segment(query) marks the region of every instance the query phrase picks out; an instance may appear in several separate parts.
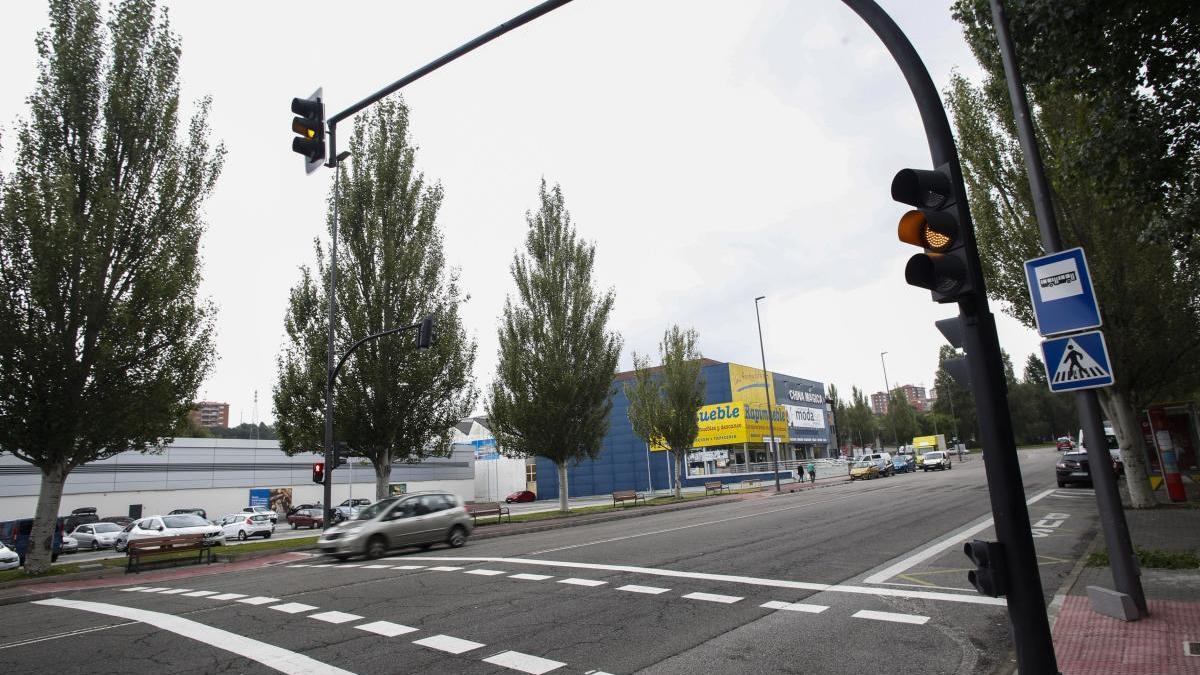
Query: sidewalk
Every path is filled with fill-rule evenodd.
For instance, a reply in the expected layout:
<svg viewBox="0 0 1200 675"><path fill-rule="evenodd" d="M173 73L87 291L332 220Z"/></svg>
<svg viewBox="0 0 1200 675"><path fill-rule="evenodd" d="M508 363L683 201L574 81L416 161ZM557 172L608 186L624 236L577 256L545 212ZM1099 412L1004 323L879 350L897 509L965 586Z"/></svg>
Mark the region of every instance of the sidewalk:
<svg viewBox="0 0 1200 675"><path fill-rule="evenodd" d="M1141 578L1151 615L1135 622L1125 622L1094 612L1087 597L1087 586L1092 585L1113 589L1111 569L1107 567L1083 567L1066 593L1052 630L1059 669L1063 675L1083 674L1168 675L1179 673L1200 673L1200 656L1187 656L1185 643L1200 642L1200 569L1178 570L1143 568ZM1178 552L1200 552L1200 485L1185 478L1189 501L1182 505L1170 505L1164 489L1156 493L1163 507L1143 511L1125 510L1133 544L1142 548ZM1098 533L1092 551L1106 551L1102 533Z"/></svg>

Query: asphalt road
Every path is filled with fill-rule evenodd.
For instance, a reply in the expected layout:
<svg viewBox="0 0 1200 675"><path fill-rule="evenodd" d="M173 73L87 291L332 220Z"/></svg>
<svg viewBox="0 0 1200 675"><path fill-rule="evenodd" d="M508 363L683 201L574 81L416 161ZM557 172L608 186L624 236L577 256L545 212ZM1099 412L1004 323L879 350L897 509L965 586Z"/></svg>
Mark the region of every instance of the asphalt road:
<svg viewBox="0 0 1200 675"><path fill-rule="evenodd" d="M463 548L401 553L376 562L358 559L339 564L317 555L299 563L226 574L198 576L147 588L81 590L46 601L0 607L0 661L20 671L42 671L51 656L59 673L239 672L352 673L441 672L490 673L697 673L701 672L956 673L990 672L1011 657L1005 605L968 589L961 540L992 537L982 463L977 456L947 472L917 473L625 520L473 542ZM1052 450L1021 451L1045 594L1050 598L1096 528L1091 491L1054 487Z"/></svg>

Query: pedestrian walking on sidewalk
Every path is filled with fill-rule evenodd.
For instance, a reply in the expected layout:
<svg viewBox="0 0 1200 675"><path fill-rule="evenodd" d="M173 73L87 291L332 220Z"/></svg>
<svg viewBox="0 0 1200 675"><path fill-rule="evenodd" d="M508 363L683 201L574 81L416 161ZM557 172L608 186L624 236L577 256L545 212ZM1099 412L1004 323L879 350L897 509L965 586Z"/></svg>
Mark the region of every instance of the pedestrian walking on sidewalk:
<svg viewBox="0 0 1200 675"><path fill-rule="evenodd" d="M815 485L815 479L816 468L814 463L810 461L807 465L807 471L811 482Z"/></svg>

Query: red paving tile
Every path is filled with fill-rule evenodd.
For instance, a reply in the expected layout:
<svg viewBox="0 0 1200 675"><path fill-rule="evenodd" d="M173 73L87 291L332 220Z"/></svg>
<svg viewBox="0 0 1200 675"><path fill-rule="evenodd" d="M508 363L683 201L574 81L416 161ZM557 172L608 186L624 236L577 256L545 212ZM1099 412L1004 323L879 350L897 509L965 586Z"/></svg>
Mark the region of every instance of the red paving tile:
<svg viewBox="0 0 1200 675"><path fill-rule="evenodd" d="M1135 622L1125 622L1093 612L1087 597L1069 596L1065 600L1053 628L1053 637L1059 668L1063 675L1085 674L1092 675L1169 675L1200 672L1200 656L1187 656L1184 652L1184 641L1200 641L1200 603L1148 600L1150 616Z"/></svg>

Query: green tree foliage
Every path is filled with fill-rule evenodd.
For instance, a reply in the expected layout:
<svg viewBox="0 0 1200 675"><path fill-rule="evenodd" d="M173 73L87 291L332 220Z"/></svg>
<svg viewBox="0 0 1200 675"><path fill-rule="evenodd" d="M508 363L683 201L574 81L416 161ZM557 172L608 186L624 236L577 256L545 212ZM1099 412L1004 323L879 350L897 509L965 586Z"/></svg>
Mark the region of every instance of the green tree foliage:
<svg viewBox="0 0 1200 675"><path fill-rule="evenodd" d="M393 461L412 461L448 453L450 428L470 412L476 397L471 375L476 347L466 336L457 307L464 299L455 272L446 269L442 231L435 221L444 196L440 184L428 184L415 165L416 150L410 138L408 109L402 101L382 101L355 127L349 147L354 158L348 171L342 163L336 318L337 352L341 354L360 338L419 321L425 314L435 317L435 339L429 350L416 350L414 332L396 333L362 344L345 363L334 388L334 439L347 443L352 455L367 458L376 471L376 498L387 497ZM285 325L288 340L277 358L278 372L273 398L281 447L288 453L309 452L323 448L328 307L328 263L323 242L317 241L317 276L303 266L299 283L291 292ZM333 224L331 194L329 226Z"/></svg>
<svg viewBox="0 0 1200 675"><path fill-rule="evenodd" d="M651 368L648 358L634 353L633 358L635 370L634 381L624 388L630 403L628 414L635 433L650 443L662 443L672 455L675 498L681 498L682 469L699 433L697 413L703 402L702 356L697 345L697 335L694 329L684 331L675 325L666 331L659 348L661 366Z"/></svg>
<svg viewBox="0 0 1200 675"><path fill-rule="evenodd" d="M839 453L844 444L850 439L849 434L845 425L848 409L845 402L840 398L840 394L835 385L831 383L828 389L828 399L830 400L833 413L834 432L837 434L834 440L834 449Z"/></svg>
<svg viewBox="0 0 1200 675"><path fill-rule="evenodd" d="M860 448L872 446L879 435L877 424L866 395L856 386L852 386L850 404L846 411L845 417L846 433L851 443Z"/></svg>
<svg viewBox="0 0 1200 675"><path fill-rule="evenodd" d="M224 150L210 148L207 137L208 100L202 101L181 138L178 89L180 44L163 13L148 1L119 3L105 22L97 1L55 0L50 3L50 28L37 36L39 64L36 89L29 99L29 118L17 126L16 168L0 185L0 449L39 467L42 479L26 568L31 573L45 572L50 565L52 529L67 476L75 467L131 449L143 451L160 447L188 407L212 361L212 307L197 300L200 271L201 208L220 172Z"/></svg>
<svg viewBox="0 0 1200 675"><path fill-rule="evenodd" d="M554 462L558 470L560 509L568 512L567 464L598 456L612 405L612 388L621 346L620 336L606 329L615 298L611 290L599 295L593 287L594 245L578 239L559 186L549 190L543 180L539 189L539 211L526 214L528 229L524 254L515 254L511 269L517 288L517 299L507 298L499 334L499 361L487 408L489 424L501 447L512 453L545 457Z"/></svg>
<svg viewBox="0 0 1200 675"><path fill-rule="evenodd" d="M1040 358L1035 354L1031 354L1025 364L1022 381L1009 389L1009 403L1016 439L1019 444L1027 444L1053 442L1058 436L1073 436L1078 427L1078 417L1075 410L1073 395L1052 393L1048 388L1046 375Z"/></svg>
<svg viewBox="0 0 1200 675"><path fill-rule="evenodd" d="M946 361L960 356L951 345L940 345L938 358L939 366L935 376L935 386L937 397L933 407L934 413L949 421L949 427L945 432L948 440L956 436L965 444L972 445L977 436L977 421L974 397L970 390L958 384L942 364Z"/></svg>
<svg viewBox="0 0 1200 675"><path fill-rule="evenodd" d="M896 389L890 392L888 410L881 421L881 429L885 429L889 437L894 432L896 437L895 441L900 445L910 443L912 438L921 431L921 425L918 417L918 413L909 403L902 389Z"/></svg>
<svg viewBox="0 0 1200 675"><path fill-rule="evenodd" d="M1196 81L1197 30L1193 3L1168 2L1127 5L1099 0L1030 0L1010 8L1014 34L1030 94L1064 245L1085 247L1102 311L1116 385L1101 391L1101 401L1114 425L1126 459L1126 474L1133 505L1142 507L1154 504L1147 482L1139 410L1156 402L1192 394L1200 385L1200 273L1196 255L1197 169ZM1005 304L1007 311L1030 327L1034 326L1021 263L1042 253L1038 231L986 0L959 0L954 9L986 74L980 88L956 76L949 94L988 290Z"/></svg>

